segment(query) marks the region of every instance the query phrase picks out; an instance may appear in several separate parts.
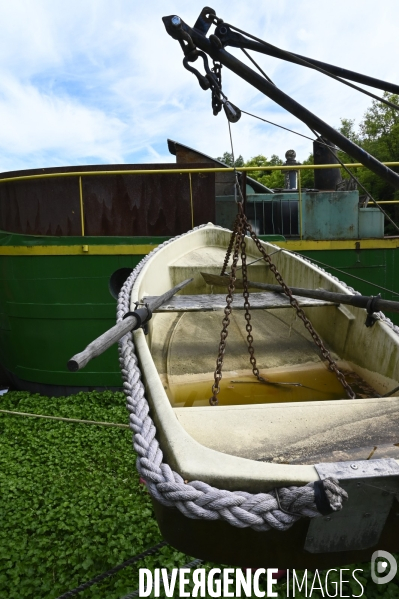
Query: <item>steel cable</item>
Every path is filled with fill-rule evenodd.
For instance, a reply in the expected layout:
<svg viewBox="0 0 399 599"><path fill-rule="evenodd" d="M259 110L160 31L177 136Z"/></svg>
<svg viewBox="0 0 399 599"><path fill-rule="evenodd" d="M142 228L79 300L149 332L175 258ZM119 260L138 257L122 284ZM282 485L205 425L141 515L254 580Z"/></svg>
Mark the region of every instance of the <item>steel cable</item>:
<svg viewBox="0 0 399 599"><path fill-rule="evenodd" d="M288 51L279 48L271 44L228 23L224 23L224 26L230 27L231 29L240 33L256 41L262 45L267 46L276 50L277 50L287 57L293 58L295 63L311 68L333 79L346 85L387 105L396 110L399 110L399 105L395 104L368 91L327 71Z"/></svg>
<svg viewBox="0 0 399 599"><path fill-rule="evenodd" d="M165 541L162 541L156 545L133 557L127 560L121 564L113 568L102 574L98 575L89 581L80 585L74 589L63 594L56 599L68 599L74 596L90 587L95 584L100 582L106 578L111 576L126 567L135 563L148 556L158 552L160 549L169 544Z"/></svg>

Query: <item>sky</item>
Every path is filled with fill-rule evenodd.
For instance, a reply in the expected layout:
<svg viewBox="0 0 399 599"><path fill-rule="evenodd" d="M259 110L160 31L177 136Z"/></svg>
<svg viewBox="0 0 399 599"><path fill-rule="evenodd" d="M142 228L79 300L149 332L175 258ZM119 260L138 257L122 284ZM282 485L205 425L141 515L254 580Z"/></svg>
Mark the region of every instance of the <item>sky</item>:
<svg viewBox="0 0 399 599"><path fill-rule="evenodd" d="M205 3L194 0L149 0L140 3L134 0L12 0L0 0L0 172L65 165L155 163L176 161L167 148L167 137L217 158L230 149L228 126L223 112L216 117L212 115L210 91L203 91L194 76L183 68L180 45L168 35L161 20L163 16L176 14L192 27ZM399 83L398 40L399 0L268 0L246 3L236 0L211 0L212 7L220 18L281 48L395 83ZM273 58L253 53L255 59L279 88L334 127L339 127L341 118L350 118L359 123L372 99L314 71ZM244 115L232 128L234 151L246 160L259 154L284 156L287 149L295 149L299 161L307 158L313 147L310 141ZM306 135L310 132L304 124L227 69L223 69L223 91L233 103L245 110ZM239 49L228 50L250 65Z"/></svg>

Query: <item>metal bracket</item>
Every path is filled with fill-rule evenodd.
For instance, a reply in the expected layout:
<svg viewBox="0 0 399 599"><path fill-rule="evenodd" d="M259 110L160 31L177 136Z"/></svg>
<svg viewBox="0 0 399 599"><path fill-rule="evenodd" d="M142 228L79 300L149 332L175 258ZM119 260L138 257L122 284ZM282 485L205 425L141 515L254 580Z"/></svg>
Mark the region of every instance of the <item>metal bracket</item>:
<svg viewBox="0 0 399 599"><path fill-rule="evenodd" d="M201 32L204 36L208 33L209 29L213 23L214 19L216 16L216 11L210 7L204 7L201 12L194 26L194 28Z"/></svg>
<svg viewBox="0 0 399 599"><path fill-rule="evenodd" d="M324 553L365 549L374 546L378 541L393 503L394 497L399 495L399 466L395 459L368 460L348 462L322 463L315 466L321 480L330 477L338 478L342 487L347 491L349 498L341 511L325 516L312 519L309 526L304 548L311 553Z"/></svg>
<svg viewBox="0 0 399 599"><path fill-rule="evenodd" d="M381 294L376 295L378 296L371 296L367 304L367 315L365 323L366 328L367 327L372 327L378 319L378 317L373 313L376 311L375 306L376 301L377 301L381 298Z"/></svg>

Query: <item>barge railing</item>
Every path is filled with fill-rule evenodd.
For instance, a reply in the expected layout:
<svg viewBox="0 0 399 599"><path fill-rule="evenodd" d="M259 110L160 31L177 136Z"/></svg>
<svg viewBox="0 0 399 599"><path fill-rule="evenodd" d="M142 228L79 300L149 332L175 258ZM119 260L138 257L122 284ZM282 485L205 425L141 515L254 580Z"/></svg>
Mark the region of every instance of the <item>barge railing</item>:
<svg viewBox="0 0 399 599"><path fill-rule="evenodd" d="M342 165L338 163L333 164L311 165L306 165L296 164L294 168L290 165L250 166L241 166L237 169L233 167L186 168L172 168L167 170L163 169L113 170L73 171L61 173L44 173L32 175L25 175L10 177L0 177L0 184L14 182L72 177L77 177L79 182L79 195L81 230L81 236L85 237L84 216L84 202L82 184L82 177L103 176L128 175L184 174L187 173L189 177L190 187L190 191L191 213L193 218L193 204L191 175L202 173L222 173L239 171L243 172L294 171L298 171L299 220L299 236L302 240L302 201L301 178L301 171L311 169L316 170L323 169L342 168L342 166L349 168L366 168L362 163L351 163ZM383 200L381 201L374 201L375 204L398 204L399 200ZM382 162L386 166L399 166L399 161L393 162Z"/></svg>

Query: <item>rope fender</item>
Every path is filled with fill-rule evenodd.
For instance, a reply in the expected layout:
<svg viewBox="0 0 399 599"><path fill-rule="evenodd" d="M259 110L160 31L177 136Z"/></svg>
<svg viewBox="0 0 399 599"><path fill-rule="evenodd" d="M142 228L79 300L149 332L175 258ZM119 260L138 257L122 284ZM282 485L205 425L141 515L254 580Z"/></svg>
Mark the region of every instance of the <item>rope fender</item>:
<svg viewBox="0 0 399 599"><path fill-rule="evenodd" d="M223 520L234 526L241 528L249 527L258 531L267 531L273 528L282 531L289 529L300 517L312 518L342 509L343 501L348 498L346 491L339 486L338 480L329 478L299 487L293 486L275 489L267 493L252 494L241 491L229 491L216 488L200 481L192 481L185 483L183 478L163 462L163 454L156 437L156 428L149 414L149 405L146 399L133 341L133 336L130 331L119 341L119 358L123 380L123 386L127 401L127 408L130 413L130 427L134 434L134 447L137 454L137 470L146 483L151 496L164 506L177 507L188 519ZM129 311L131 290L137 277L148 260L158 251L173 241L187 234L185 233L163 243L146 256L135 268L123 286L118 297L117 314L117 322L123 319L124 314ZM202 225L192 230L197 230L206 225Z"/></svg>

